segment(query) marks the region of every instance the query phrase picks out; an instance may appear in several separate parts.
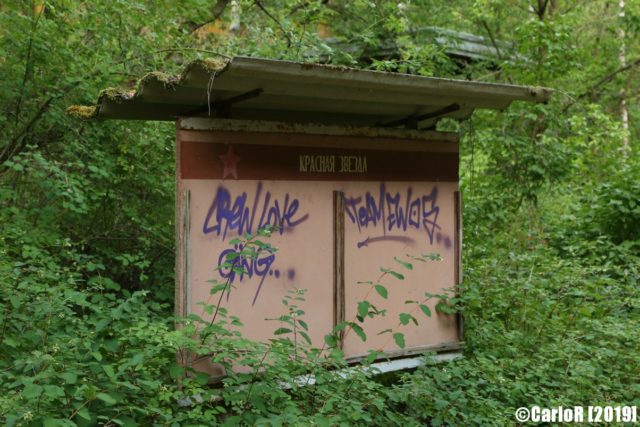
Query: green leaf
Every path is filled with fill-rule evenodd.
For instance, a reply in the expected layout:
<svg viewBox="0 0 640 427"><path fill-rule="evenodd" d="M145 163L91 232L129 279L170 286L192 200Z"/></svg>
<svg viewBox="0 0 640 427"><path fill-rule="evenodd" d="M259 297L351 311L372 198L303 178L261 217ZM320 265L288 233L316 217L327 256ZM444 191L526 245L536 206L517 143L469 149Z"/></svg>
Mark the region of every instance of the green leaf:
<svg viewBox="0 0 640 427"><path fill-rule="evenodd" d="M236 252L230 252L226 254L225 259L227 261L232 261L238 257L240 255Z"/></svg>
<svg viewBox="0 0 640 427"><path fill-rule="evenodd" d="M96 395L97 399L101 400L110 406L115 404L117 403L116 399L109 394L107 393L97 393Z"/></svg>
<svg viewBox="0 0 640 427"><path fill-rule="evenodd" d="M306 331L308 331L308 324L304 321L302 320L298 320L299 325Z"/></svg>
<svg viewBox="0 0 640 427"><path fill-rule="evenodd" d="M26 385L22 393L23 396L28 399L32 399L38 397L44 391L43 387L37 384L30 384Z"/></svg>
<svg viewBox="0 0 640 427"><path fill-rule="evenodd" d="M334 347L336 347L338 342L336 337L332 334L327 334L324 336L324 340L327 346L331 348Z"/></svg>
<svg viewBox="0 0 640 427"><path fill-rule="evenodd" d="M400 313L399 316L400 321L402 325L407 325L410 321L414 321L412 322L417 325L418 323L417 321L411 314L407 313Z"/></svg>
<svg viewBox="0 0 640 427"><path fill-rule="evenodd" d="M437 253L430 253L428 254L421 254L422 257L433 261L442 261L442 257Z"/></svg>
<svg viewBox="0 0 640 427"><path fill-rule="evenodd" d="M376 284L375 287L375 289L377 292L382 298L387 299L388 295L388 293L387 288L380 284Z"/></svg>
<svg viewBox="0 0 640 427"><path fill-rule="evenodd" d="M401 274L393 270L384 268L380 268L381 272L389 274L396 278L400 280L404 280L404 276Z"/></svg>
<svg viewBox="0 0 640 427"><path fill-rule="evenodd" d="M66 426L70 425L67 419L55 419L50 417L46 417L43 421L43 426L46 427L51 427Z"/></svg>
<svg viewBox="0 0 640 427"><path fill-rule="evenodd" d="M394 260L405 268L409 270L413 270L413 265L410 263L402 260L396 257L394 257Z"/></svg>
<svg viewBox="0 0 640 427"><path fill-rule="evenodd" d="M430 308L427 306L423 304L420 304L419 306L422 311L426 316L431 317L432 314Z"/></svg>
<svg viewBox="0 0 640 427"><path fill-rule="evenodd" d="M119 344L117 339L113 339L111 340L105 340L104 343L104 348L108 351L114 353L118 351Z"/></svg>
<svg viewBox="0 0 640 427"><path fill-rule="evenodd" d="M82 418L87 420L91 420L91 416L89 411L88 408L85 407L81 407L83 408L79 409L76 415Z"/></svg>
<svg viewBox="0 0 640 427"><path fill-rule="evenodd" d="M83 390L82 393L86 400L95 400L96 398L96 390L93 386L89 386Z"/></svg>
<svg viewBox="0 0 640 427"><path fill-rule="evenodd" d="M330 427L335 425L335 421L331 418L321 416L319 417L315 417L315 419L314 420L318 427Z"/></svg>
<svg viewBox="0 0 640 427"><path fill-rule="evenodd" d="M307 343L309 345L313 344L312 343L310 338L307 333L303 331L299 331L299 333Z"/></svg>
<svg viewBox="0 0 640 427"><path fill-rule="evenodd" d="M397 332L393 334L394 341L399 346L397 347L404 348L405 346L405 341L404 334L400 333L401 332Z"/></svg>
<svg viewBox="0 0 640 427"><path fill-rule="evenodd" d="M274 335L278 335L287 334L292 332L292 330L287 328L278 328L274 333Z"/></svg>
<svg viewBox="0 0 640 427"><path fill-rule="evenodd" d="M75 384L77 380L77 374L70 372L67 372L59 374L59 377L63 379L67 384Z"/></svg>
<svg viewBox="0 0 640 427"><path fill-rule="evenodd" d="M58 386L54 385L46 385L42 388L44 388L44 392L47 397L51 397L56 398L63 397L65 396L64 389Z"/></svg>
<svg viewBox="0 0 640 427"><path fill-rule="evenodd" d="M377 351L370 351L365 360L364 359L364 364L369 365L375 361L382 353Z"/></svg>
<svg viewBox="0 0 640 427"><path fill-rule="evenodd" d="M127 416L122 416L114 420L114 421L118 421L122 423L121 425L124 427L136 427L140 425L132 418Z"/></svg>
<svg viewBox="0 0 640 427"><path fill-rule="evenodd" d="M291 316L289 315L282 315L276 319L265 319L268 320L276 320L291 325L293 328L294 324L294 323Z"/></svg>
<svg viewBox="0 0 640 427"><path fill-rule="evenodd" d="M218 283L216 282L210 289L210 295L213 295L224 290L227 286L225 283Z"/></svg>
<svg viewBox="0 0 640 427"><path fill-rule="evenodd" d="M21 305L22 301L23 300L21 296L17 295L10 295L9 297L9 301L10 301L13 307L13 308L17 308Z"/></svg>
<svg viewBox="0 0 640 427"><path fill-rule="evenodd" d="M19 342L16 340L10 337L6 337L3 343L11 347L15 348L19 346Z"/></svg>
<svg viewBox="0 0 640 427"><path fill-rule="evenodd" d="M103 369L107 375L111 380L115 380L115 373L113 367L110 365L102 365Z"/></svg>
<svg viewBox="0 0 640 427"><path fill-rule="evenodd" d="M455 308L451 307L445 303L444 302L440 302L436 304L436 311L437 311L444 314L453 314L456 312Z"/></svg>
<svg viewBox="0 0 640 427"><path fill-rule="evenodd" d="M366 301L360 301L358 304L357 312L360 317L363 318L367 316L369 310L370 304L369 302L365 300Z"/></svg>
<svg viewBox="0 0 640 427"><path fill-rule="evenodd" d="M357 324L356 323L352 323L351 326L353 330L360 338L363 342L366 341L367 338L365 333L363 329Z"/></svg>
<svg viewBox="0 0 640 427"><path fill-rule="evenodd" d="M177 364L178 363L173 363L169 370L169 371L171 378L176 379L182 377L185 371L184 367Z"/></svg>
<svg viewBox="0 0 640 427"><path fill-rule="evenodd" d="M140 390L140 387L137 386L128 381L120 381L116 383L120 386L125 387L131 390Z"/></svg>
<svg viewBox="0 0 640 427"><path fill-rule="evenodd" d="M350 326L350 322L349 322L344 321L339 323L333 328L333 332L338 332L345 329L346 327Z"/></svg>

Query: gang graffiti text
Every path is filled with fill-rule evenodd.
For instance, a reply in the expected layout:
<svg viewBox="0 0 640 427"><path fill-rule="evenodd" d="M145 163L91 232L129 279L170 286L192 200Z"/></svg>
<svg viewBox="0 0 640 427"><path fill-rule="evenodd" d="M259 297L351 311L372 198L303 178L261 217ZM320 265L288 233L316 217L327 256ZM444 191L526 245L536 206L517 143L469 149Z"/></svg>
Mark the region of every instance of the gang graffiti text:
<svg viewBox="0 0 640 427"><path fill-rule="evenodd" d="M436 235L436 230L440 228L437 222L440 209L437 204L438 189L434 186L428 194L414 195L411 187L406 188L406 193L388 191L384 182L379 185L379 192L375 195L368 192L363 196L345 197L345 212L350 221L357 226L359 232L370 228L382 227L383 236L375 237L368 237L363 241L358 243L358 249L376 241L389 240L403 241L407 237L386 235L395 231L405 232L409 229L424 230L429 243L432 244Z"/></svg>
<svg viewBox="0 0 640 427"><path fill-rule="evenodd" d="M248 204L248 194L244 192L233 200L230 191L223 186L219 187L207 213L203 227L203 234L215 233L216 237L222 235L224 241L229 231L235 231L237 235L242 235L247 232L251 234L255 230L262 229L269 225L278 230L281 234L297 226L308 218L308 214L299 214L300 203L298 199L291 198L287 193L282 200L274 199L269 191L262 195L262 183L258 183L252 205Z"/></svg>
<svg viewBox="0 0 640 427"><path fill-rule="evenodd" d="M217 236L222 236L222 242L226 240L228 233L232 233L241 236L247 233L251 234L269 227L281 234L291 230L305 221L309 215L300 213L300 201L286 193L281 199L272 196L271 192L267 191L263 193L262 183L257 183L254 199L250 201L246 191L234 198L226 187L219 186L206 215L202 230L205 235L212 233ZM218 257L217 262L219 275L224 279L228 280L231 285L237 280L242 281L246 274L249 279L255 276L261 278L252 302L254 306L267 275L274 275L279 278L280 271L271 268L275 260L275 252L271 247L260 248L250 257L241 255L243 249L240 244L233 247L223 250ZM235 253L233 266L223 266L231 253ZM289 279L293 278L293 271L291 268L288 273Z"/></svg>

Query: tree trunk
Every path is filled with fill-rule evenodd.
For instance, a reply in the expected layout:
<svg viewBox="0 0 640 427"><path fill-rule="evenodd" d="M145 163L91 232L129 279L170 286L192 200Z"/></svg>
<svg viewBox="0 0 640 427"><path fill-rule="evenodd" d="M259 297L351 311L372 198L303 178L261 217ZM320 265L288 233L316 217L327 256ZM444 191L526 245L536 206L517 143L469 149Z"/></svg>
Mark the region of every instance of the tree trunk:
<svg viewBox="0 0 640 427"><path fill-rule="evenodd" d="M621 149L623 157L625 161L629 154L630 149L629 142L629 121L628 110L626 100L626 89L624 85L620 91L620 110L622 125L624 131L622 145ZM622 26L623 24L623 19L625 15L625 0L619 0L619 16L620 20L619 24L618 35L620 42L619 57L620 67L627 67L626 54L625 31Z"/></svg>

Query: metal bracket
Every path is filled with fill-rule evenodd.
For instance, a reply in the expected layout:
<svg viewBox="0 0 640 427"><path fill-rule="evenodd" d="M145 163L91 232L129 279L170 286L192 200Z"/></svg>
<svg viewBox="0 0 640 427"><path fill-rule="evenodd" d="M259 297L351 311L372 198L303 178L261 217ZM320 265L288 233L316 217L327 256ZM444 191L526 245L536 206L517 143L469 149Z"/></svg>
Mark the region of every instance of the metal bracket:
<svg viewBox="0 0 640 427"><path fill-rule="evenodd" d="M437 110L424 114L418 115L414 115L401 119L385 123L379 124L379 126L386 127L395 127L404 125L405 127L410 128L417 129L420 121L443 116L449 113L454 112L460 110L460 104L454 103Z"/></svg>
<svg viewBox="0 0 640 427"><path fill-rule="evenodd" d="M183 117L196 116L203 113L213 111L215 116L219 118L230 118L231 116L230 110L234 104L257 97L264 91L261 87L227 99L218 101L214 101L211 105L207 104L201 106L182 114Z"/></svg>

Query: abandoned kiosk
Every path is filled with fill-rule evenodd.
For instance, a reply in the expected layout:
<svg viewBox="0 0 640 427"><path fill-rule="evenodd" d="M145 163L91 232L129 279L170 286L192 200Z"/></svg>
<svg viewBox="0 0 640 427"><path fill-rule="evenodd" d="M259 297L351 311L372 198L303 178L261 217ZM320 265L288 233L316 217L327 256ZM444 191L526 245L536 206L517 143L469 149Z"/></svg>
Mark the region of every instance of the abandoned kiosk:
<svg viewBox="0 0 640 427"><path fill-rule="evenodd" d="M177 79L154 72L143 78L135 92L104 91L92 115L107 119L171 120L176 122L176 311L181 317L193 312L206 317L201 304L210 300L211 279L235 285L221 301L230 314L242 318L245 337L262 341L272 337L274 326L263 319L278 317L282 312L281 301L290 289L307 289L303 304L311 341L318 347L336 324L356 318L359 302L366 299L387 313L362 323L368 339L363 342L356 333L346 334L340 344L348 360L357 361L374 348L395 359L430 351L456 353L463 345L461 318L435 310L436 298L426 303L432 315L402 326L404 346L382 331L397 327L399 313L407 311L406 301L424 300L426 294L453 293L461 280L461 202L458 186L458 134L434 131L440 118L467 119L476 108L503 110L513 101L547 102L551 92L547 89L443 79L251 58L238 57L228 61L206 60L192 62ZM218 268L231 253L240 251L236 238L269 226L275 227L267 241L278 251L264 250L254 259L243 260L242 272L229 268ZM404 280L387 282L388 292L374 292L360 281L377 281L381 267L395 266L394 257L420 256L437 253L440 261L416 262L412 270L403 270Z"/></svg>

